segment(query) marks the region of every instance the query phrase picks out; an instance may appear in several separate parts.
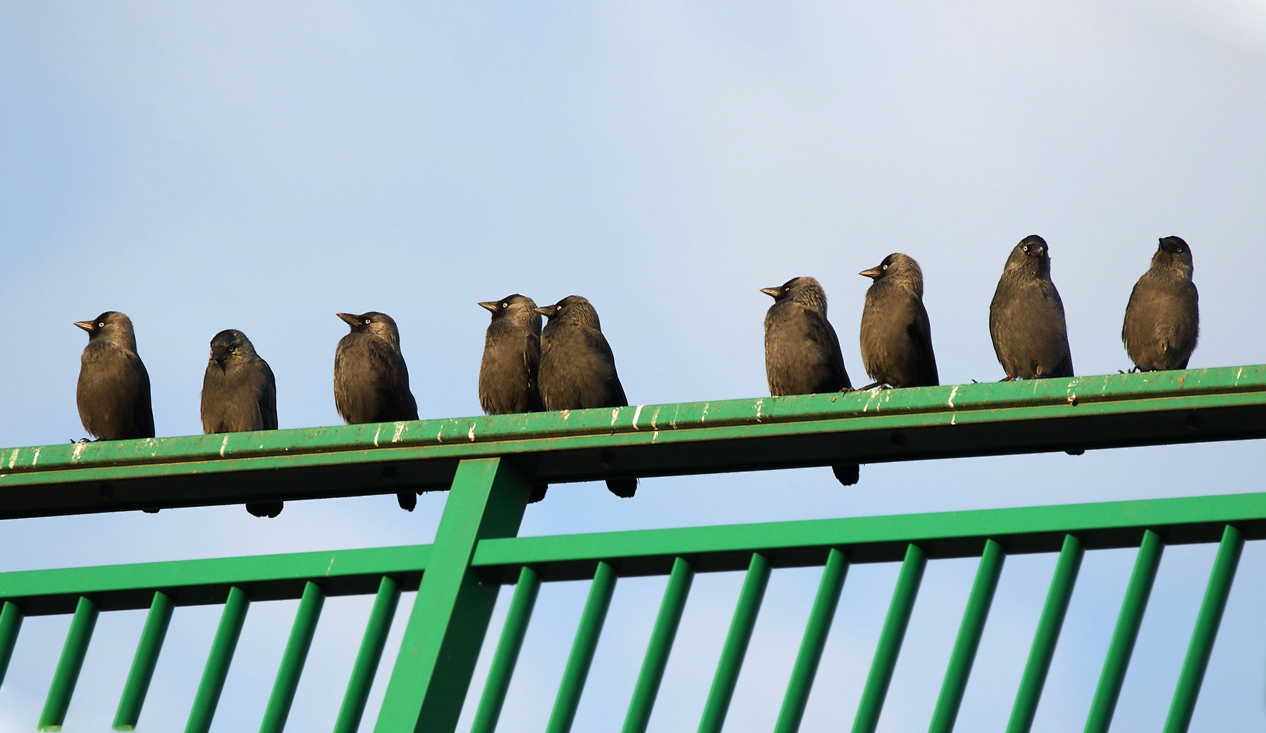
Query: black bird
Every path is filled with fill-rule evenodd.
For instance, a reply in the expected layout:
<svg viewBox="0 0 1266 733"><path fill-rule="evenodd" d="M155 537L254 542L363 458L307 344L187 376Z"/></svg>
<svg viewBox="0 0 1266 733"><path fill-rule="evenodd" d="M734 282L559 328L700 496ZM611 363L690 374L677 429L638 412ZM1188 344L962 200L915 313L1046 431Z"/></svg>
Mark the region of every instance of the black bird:
<svg viewBox="0 0 1266 733"><path fill-rule="evenodd" d="M1197 343L1199 331L1198 292L1192 280L1193 264L1190 249L1183 239L1172 236L1160 239L1149 269L1134 286L1125 314L1122 336L1127 352L1139 371L1185 369Z"/></svg>
<svg viewBox="0 0 1266 733"><path fill-rule="evenodd" d="M486 414L494 415L536 412L543 410L538 381L542 319L533 300L520 294L512 294L498 301L479 302L480 306L491 312L491 322L486 333L485 345L478 382L479 403ZM544 498L548 484L542 483L534 486L529 502L536 502Z"/></svg>
<svg viewBox="0 0 1266 733"><path fill-rule="evenodd" d="M539 378L541 396L545 409L552 411L562 410L627 406L628 402L617 373L613 353L601 331L598 315L588 300L580 296L573 295L562 299L556 304L536 309L538 313L550 319L542 331ZM638 483L636 478L606 480L609 490L618 497L629 498L634 496Z"/></svg>
<svg viewBox="0 0 1266 733"><path fill-rule="evenodd" d="M368 312L358 315L343 313L337 314L352 330L339 341L336 351L333 383L336 408L347 424L357 424L417 420L418 412L415 399L410 390L407 366L400 350L398 328L391 316L378 312ZM415 491L400 491L397 495L401 508L412 512L417 502Z"/></svg>
<svg viewBox="0 0 1266 733"><path fill-rule="evenodd" d="M939 386L939 378L932 343L929 318L922 301L923 281L921 269L915 260L902 253L895 253L886 257L880 265L859 273L875 281L867 291L860 329L860 349L865 370L875 383L866 388L885 384L894 387Z"/></svg>
<svg viewBox="0 0 1266 733"><path fill-rule="evenodd" d="M132 322L126 314L108 310L92 321L75 322L76 326L89 333L89 342L81 355L81 369L77 386L77 404L82 423L87 432L98 440L153 438L155 433L148 373L138 354Z"/></svg>
<svg viewBox="0 0 1266 733"><path fill-rule="evenodd" d="M813 277L796 277L777 287L764 288L760 291L775 299L765 318L765 349L767 377L771 395L775 396L850 391L852 387L844 363L837 335L827 318L827 300L821 285ZM845 486L856 484L859 479L859 466L855 463L844 463L831 466L836 477Z"/></svg>
<svg viewBox="0 0 1266 733"><path fill-rule="evenodd" d="M1047 244L1040 236L1030 235L1017 244L1009 255L990 307L990 332L997 357L1007 375L1004 380L1061 377L1072 377L1074 373L1062 301L1050 275L1050 261Z"/></svg>
<svg viewBox="0 0 1266 733"><path fill-rule="evenodd" d="M201 418L205 434L267 430L275 430L278 426L275 377L267 362L257 355L252 343L241 331L230 329L219 332L210 342L210 356L205 373L201 397ZM248 502L245 509L254 516L274 518L280 514L284 505L283 501Z"/></svg>

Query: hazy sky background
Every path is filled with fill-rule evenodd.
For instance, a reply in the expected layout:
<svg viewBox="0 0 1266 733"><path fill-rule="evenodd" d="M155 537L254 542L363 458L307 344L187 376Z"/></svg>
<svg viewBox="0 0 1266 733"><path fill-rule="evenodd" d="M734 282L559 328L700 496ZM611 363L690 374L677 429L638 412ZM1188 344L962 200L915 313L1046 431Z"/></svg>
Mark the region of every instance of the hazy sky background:
<svg viewBox="0 0 1266 733"><path fill-rule="evenodd" d="M631 401L653 403L764 396L761 288L809 274L823 281L854 384L864 384L856 333L867 281L855 273L900 250L921 262L943 383L1001 378L987 332L987 306L1010 247L1032 232L1049 241L1078 374L1106 374L1130 366L1119 339L1124 304L1162 235L1182 235L1193 248L1204 325L1192 367L1266 363L1260 272L1266 264L1266 1L1120 0L1100 3L473 3L427 9L399 3L12 3L0 6L0 365L0 446L45 445L83 437L73 398L84 334L71 324L112 308L131 315L150 376L159 436L199 433L199 392L211 337L224 327L245 330L276 373L281 427L339 424L330 390L334 346L347 329L334 313L382 310L397 319L422 418L477 415L476 377L488 315L474 303L521 291L545 304L576 292L596 304ZM1261 445L1247 443L867 466L857 487L842 489L825 469L644 481L635 501L617 501L598 483L557 486L525 515L524 535L898 513L1260 490ZM431 542L445 500L431 493L408 515L389 497L292 503L272 522L233 507L7 522L0 525L0 570ZM1162 726L1215 549L1204 546L1167 549L1112 730L1149 732ZM1248 544L1191 730L1266 730L1266 550ZM1088 553L1034 729L1067 732L1084 724L1135 551ZM1008 558L959 721L960 731L1004 728L1055 560L1050 555ZM930 562L879 730L897 732L927 727L976 562ZM886 565L852 567L802 730L837 730L851 724L897 571ZM820 571L775 571L725 730L767 731L775 720ZM730 574L697 577L651 727L660 732L695 728L742 577ZM574 730L613 730L621 724L665 581L621 580ZM499 730L543 729L588 584L545 586ZM328 600L288 729L313 732L331 726L367 616L369 599ZM253 605L213 730L253 730L261 717L296 604ZM182 728L220 609L178 609L141 722L141 731ZM102 615L65 730L104 731L111 721L144 614ZM0 695L0 730L33 730L69 620L63 617L28 619ZM405 596L363 729L370 730L412 597Z"/></svg>

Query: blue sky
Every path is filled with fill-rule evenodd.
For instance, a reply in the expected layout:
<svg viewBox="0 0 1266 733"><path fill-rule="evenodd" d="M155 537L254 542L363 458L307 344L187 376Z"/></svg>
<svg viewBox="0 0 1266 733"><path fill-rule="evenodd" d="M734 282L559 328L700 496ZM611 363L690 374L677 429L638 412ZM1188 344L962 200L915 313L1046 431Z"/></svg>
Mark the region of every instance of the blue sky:
<svg viewBox="0 0 1266 733"><path fill-rule="evenodd" d="M1258 307L1266 216L1266 3L1244 0L1099 3L560 3L528 8L487 2L426 9L398 3L12 4L0 8L0 304L6 315L0 364L0 446L40 445L82 437L73 395L84 334L70 324L111 308L131 314L152 382L158 435L197 433L199 391L210 338L224 327L244 330L277 373L281 427L339 424L330 389L334 346L346 329L335 312L381 310L396 318L423 418L477 414L476 378L487 314L474 303L519 291L547 303L576 292L596 304L631 401L645 404L764 395L761 287L812 274L824 283L854 383L863 384L856 333L867 282L855 273L900 250L920 261L943 382L1000 379L987 331L987 306L1009 248L1032 232L1049 241L1078 374L1106 374L1129 366L1119 336L1124 303L1162 235L1184 236L1194 253L1204 326L1192 367L1266 363L1266 324ZM1257 490L1261 447L1246 443L864 467L860 485L842 490L824 469L645 481L635 501L618 502L598 483L557 487L525 516L525 534L946 510ZM294 503L274 522L252 519L240 507L3 523L0 570L428 542L444 505L438 493L405 515L390 497ZM1212 547L1167 550L1113 730L1155 730L1165 713L1212 555ZM1266 551L1248 546L1192 730L1266 728L1266 632L1260 624ZM1035 730L1060 731L1082 726L1134 554L1115 551L1088 555ZM963 730L1004 725L1054 557L1009 558L959 722ZM927 725L975 562L932 562L879 729L898 732ZM895 576L895 565L852 569L803 730L835 729L852 717ZM816 570L775 572L726 730L766 730L772 725L817 580ZM665 732L695 725L741 578L699 577L651 728ZM576 730L611 729L622 716L664 581L621 580ZM502 730L542 728L585 594L583 583L545 587L521 662L537 672L513 684ZM319 730L332 718L369 604L338 598L328 602L290 729ZM294 604L255 604L224 696L216 731L258 724ZM179 610L141 726L156 731L182 726L218 611ZM92 731L108 725L142 619L137 613L102 617L67 726ZM29 619L0 697L0 729L33 729L67 620Z"/></svg>

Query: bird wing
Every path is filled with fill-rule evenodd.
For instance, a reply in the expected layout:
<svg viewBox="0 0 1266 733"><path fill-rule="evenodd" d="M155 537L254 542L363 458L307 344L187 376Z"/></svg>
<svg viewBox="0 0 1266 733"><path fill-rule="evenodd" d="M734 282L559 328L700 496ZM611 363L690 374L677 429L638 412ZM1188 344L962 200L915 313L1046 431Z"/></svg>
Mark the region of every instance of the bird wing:
<svg viewBox="0 0 1266 733"><path fill-rule="evenodd" d="M838 337L834 328L824 316L815 311L806 309L804 311L808 338L812 341L824 347L830 355L830 384L824 386L824 391L840 391L851 388L851 382L847 374Z"/></svg>
<svg viewBox="0 0 1266 733"><path fill-rule="evenodd" d="M527 403L524 408L529 412L544 411L543 401L540 394L539 375L539 368L541 353L540 335L529 332L527 338L527 343L523 357L523 365L527 378Z"/></svg>
<svg viewBox="0 0 1266 733"><path fill-rule="evenodd" d="M267 362L260 359L264 383L260 391L258 406L261 418L262 429L278 429L278 423L276 397L276 384L274 375Z"/></svg>
<svg viewBox="0 0 1266 733"><path fill-rule="evenodd" d="M371 368L379 384L383 386L383 394L390 402L385 407L390 420L418 420L416 401L409 388L409 377L406 363L400 352L384 339L373 338L366 341Z"/></svg>
<svg viewBox="0 0 1266 733"><path fill-rule="evenodd" d="M932 386L939 385L939 376L932 344L930 322L926 309L921 302L916 301L911 320L907 327L907 331L914 349L918 369L919 385L924 386Z"/></svg>
<svg viewBox="0 0 1266 733"><path fill-rule="evenodd" d="M134 424L140 437L155 437L155 428L152 407L150 382L147 371L139 356L128 350L126 358L135 365L139 378L139 387L140 391L135 402Z"/></svg>
<svg viewBox="0 0 1266 733"><path fill-rule="evenodd" d="M608 407L628 406L628 401L618 375L615 364L613 353L605 337L600 330L584 327L583 332L589 349L598 356L599 363L609 366L609 372L606 376L605 387L606 393L603 406Z"/></svg>

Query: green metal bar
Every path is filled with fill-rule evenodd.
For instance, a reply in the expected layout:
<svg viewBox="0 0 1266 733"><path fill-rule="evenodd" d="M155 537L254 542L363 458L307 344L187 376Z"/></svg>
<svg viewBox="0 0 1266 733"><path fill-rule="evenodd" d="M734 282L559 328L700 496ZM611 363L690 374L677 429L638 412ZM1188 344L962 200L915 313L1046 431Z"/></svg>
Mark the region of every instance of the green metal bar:
<svg viewBox="0 0 1266 733"><path fill-rule="evenodd" d="M623 733L644 733L647 728L685 606L694 575L693 567L685 559L678 557L674 561L662 602L630 703L623 728Z"/></svg>
<svg viewBox="0 0 1266 733"><path fill-rule="evenodd" d="M1084 730L1088 733L1107 733L1113 716L1161 559L1164 545L1155 531L1147 530L1144 535L1104 664L1099 683Z"/></svg>
<svg viewBox="0 0 1266 733"><path fill-rule="evenodd" d="M930 733L950 733L953 729L987 619L1003 566L1005 554L1000 544L991 539L986 543L951 656L945 677L929 729Z"/></svg>
<svg viewBox="0 0 1266 733"><path fill-rule="evenodd" d="M900 571L888 614L883 627L853 727L853 733L872 733L876 729L912 612L926 564L926 555L917 545L910 544Z"/></svg>
<svg viewBox="0 0 1266 733"><path fill-rule="evenodd" d="M242 589L235 586L230 589L210 651L201 681L197 690L186 727L185 733L207 733L210 728L246 616L250 601Z"/></svg>
<svg viewBox="0 0 1266 733"><path fill-rule="evenodd" d="M0 605L0 686L2 686L16 643L23 619L23 615L18 606L8 601L3 601Z"/></svg>
<svg viewBox="0 0 1266 733"><path fill-rule="evenodd" d="M472 733L494 733L522 646L540 586L539 578L534 570L525 565L520 573L503 628L501 637L494 654L490 669L472 727Z"/></svg>
<svg viewBox="0 0 1266 733"><path fill-rule="evenodd" d="M153 599L120 701L113 724L113 729L119 731L131 731L135 729L150 685L173 612L173 605L170 597L160 591L155 591Z"/></svg>
<svg viewBox="0 0 1266 733"><path fill-rule="evenodd" d="M849 564L843 553L837 549L832 549L829 554L792 673L774 733L796 733L799 729L834 616Z"/></svg>
<svg viewBox="0 0 1266 733"><path fill-rule="evenodd" d="M38 725L38 731L60 731L66 715L88 648L98 615L98 608L89 598L81 597L74 614L63 649Z"/></svg>
<svg viewBox="0 0 1266 733"><path fill-rule="evenodd" d="M281 733L284 729L317 626L325 597L320 586L310 581L306 585L279 669L260 729L261 733Z"/></svg>
<svg viewBox="0 0 1266 733"><path fill-rule="evenodd" d="M758 553L753 553L728 634L724 645L698 730L702 733L719 733L724 723L769 579L770 565L766 557Z"/></svg>
<svg viewBox="0 0 1266 733"><path fill-rule="evenodd" d="M400 733L416 731L450 731L456 726L500 586L479 576L469 563L481 538L511 536L518 530L532 485L514 472L502 458L464 461L457 470L436 535L428 565L420 585L375 728L378 733Z"/></svg>
<svg viewBox="0 0 1266 733"><path fill-rule="evenodd" d="M1184 733L1188 730L1215 641L1244 545L1244 534L1236 527L1229 525L1225 528L1201 607L1164 729L1164 733Z"/></svg>
<svg viewBox="0 0 1266 733"><path fill-rule="evenodd" d="M1084 553L1083 545L1077 537L1070 534L1065 537L1023 675L1019 687L1006 733L1028 733L1032 725L1073 591Z"/></svg>
<svg viewBox="0 0 1266 733"><path fill-rule="evenodd" d="M362 642L352 670L347 689L334 729L334 733L357 733L367 701L385 646L400 596L400 586L391 578L383 575L366 627Z"/></svg>
<svg viewBox="0 0 1266 733"><path fill-rule="evenodd" d="M547 733L567 733L571 729L614 590L616 579L613 568L608 563L599 563L582 615L551 715L546 729Z"/></svg>

